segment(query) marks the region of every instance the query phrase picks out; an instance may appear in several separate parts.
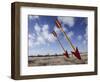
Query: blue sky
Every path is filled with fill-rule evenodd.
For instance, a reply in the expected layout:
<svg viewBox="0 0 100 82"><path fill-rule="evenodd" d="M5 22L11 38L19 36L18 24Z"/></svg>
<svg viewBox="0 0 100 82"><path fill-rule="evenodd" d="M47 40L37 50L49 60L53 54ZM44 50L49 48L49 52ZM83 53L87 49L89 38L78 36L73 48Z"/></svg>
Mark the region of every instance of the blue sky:
<svg viewBox="0 0 100 82"><path fill-rule="evenodd" d="M58 35L59 38L62 44L66 50L70 53L72 51L73 51L69 44L66 40L62 32L57 28L55 24L55 20L58 19L60 21L63 28L67 34L71 41L75 47L78 47L79 51L82 52L87 52L87 28L88 24L87 23L88 19L85 17L77 17L61 16L40 16L28 15L28 45L29 55L46 55L48 54L53 55L57 53L58 54L63 53L63 51L61 47L59 45L56 38L50 33L54 30L55 30Z"/></svg>

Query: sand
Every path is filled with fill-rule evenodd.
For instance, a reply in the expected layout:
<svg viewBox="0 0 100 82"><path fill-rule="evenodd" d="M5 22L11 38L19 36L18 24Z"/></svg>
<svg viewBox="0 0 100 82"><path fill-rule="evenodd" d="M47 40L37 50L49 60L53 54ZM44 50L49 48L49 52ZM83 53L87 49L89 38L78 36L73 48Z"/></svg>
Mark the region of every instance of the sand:
<svg viewBox="0 0 100 82"><path fill-rule="evenodd" d="M82 60L77 59L77 58L72 55L70 55L70 58L66 58L66 57L62 55L58 56L53 55L55 56L44 56L38 57L34 56L36 57L32 56L29 56L28 59L28 66L44 66L57 65L70 65L83 64L87 64L88 62L87 58L88 60L87 54L83 54L85 55L81 55Z"/></svg>

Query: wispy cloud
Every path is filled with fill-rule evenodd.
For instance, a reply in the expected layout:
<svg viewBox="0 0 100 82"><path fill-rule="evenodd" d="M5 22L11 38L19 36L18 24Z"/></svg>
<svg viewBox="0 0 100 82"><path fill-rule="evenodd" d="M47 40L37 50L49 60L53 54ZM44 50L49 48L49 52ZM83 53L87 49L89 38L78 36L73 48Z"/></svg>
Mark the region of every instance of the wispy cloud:
<svg viewBox="0 0 100 82"><path fill-rule="evenodd" d="M71 31L69 32L68 33L68 37L71 38L73 37L74 33L75 32Z"/></svg>
<svg viewBox="0 0 100 82"><path fill-rule="evenodd" d="M72 38L74 35L74 31L68 31L68 29L63 25L68 25L69 27L73 27L75 23L74 18L75 17L69 17L59 16L58 19L61 23L64 30L67 31L67 34L69 38Z"/></svg>
<svg viewBox="0 0 100 82"><path fill-rule="evenodd" d="M34 45L39 45L48 44L55 41L57 39L54 37L53 36L49 31L49 26L46 24L41 27L36 23L34 27L34 31L36 31L31 34L29 34L29 47L32 47Z"/></svg>
<svg viewBox="0 0 100 82"><path fill-rule="evenodd" d="M28 36L29 40L29 47L32 47L33 43L34 44L36 37L35 39L36 35L34 33L33 34L29 34Z"/></svg>
<svg viewBox="0 0 100 82"><path fill-rule="evenodd" d="M62 16L64 17L61 16L57 18L59 19L58 20L64 24L69 26L70 27L74 26L75 20L74 22L74 17L66 17Z"/></svg>
<svg viewBox="0 0 100 82"><path fill-rule="evenodd" d="M43 38L48 42L54 42L55 40L55 39L51 33L49 31L49 26L47 25L43 25L42 32Z"/></svg>
<svg viewBox="0 0 100 82"><path fill-rule="evenodd" d="M54 31L58 34L56 35L60 35L62 33L60 29L56 26L54 26ZM63 26L62 27L64 31L67 31L67 28Z"/></svg>
<svg viewBox="0 0 100 82"><path fill-rule="evenodd" d="M80 50L86 49L87 51L87 28L86 30L84 29L88 27L85 27L85 24L87 23L83 22L82 23L81 25L80 22L80 18L76 17L66 17L68 16L64 17L60 16L61 17L54 16L56 17L47 16L35 16L31 15L28 17L29 21L29 37L28 35L29 41L28 39L29 45L29 54L46 54L51 53L49 54L53 53L52 54L56 53L60 52L59 53L63 52L60 48L57 42L55 37L50 33L54 30L56 31L54 32L56 32L64 47L70 51L69 44L68 46L66 41L65 43L65 38L63 34L60 29L57 28L54 21L56 19L54 18L58 18L58 19L61 23L63 28L67 34L68 36L71 40L74 45L75 42L76 46L78 46ZM81 18L82 21L85 19ZM78 27L76 28L73 27ZM53 17L54 19L52 19ZM77 20L79 21L76 21ZM74 38L75 37L77 38Z"/></svg>
<svg viewBox="0 0 100 82"><path fill-rule="evenodd" d="M78 35L77 39L80 41L81 41L83 37L81 36L83 35Z"/></svg>
<svg viewBox="0 0 100 82"><path fill-rule="evenodd" d="M40 33L41 31L41 30L40 26L36 23L34 27L34 29L36 33Z"/></svg>
<svg viewBox="0 0 100 82"><path fill-rule="evenodd" d="M35 16L29 15L29 19L31 20L35 19L39 19L39 16Z"/></svg>
<svg viewBox="0 0 100 82"><path fill-rule="evenodd" d="M59 28L56 27L58 26L54 26L54 31L58 34L60 34L61 33Z"/></svg>

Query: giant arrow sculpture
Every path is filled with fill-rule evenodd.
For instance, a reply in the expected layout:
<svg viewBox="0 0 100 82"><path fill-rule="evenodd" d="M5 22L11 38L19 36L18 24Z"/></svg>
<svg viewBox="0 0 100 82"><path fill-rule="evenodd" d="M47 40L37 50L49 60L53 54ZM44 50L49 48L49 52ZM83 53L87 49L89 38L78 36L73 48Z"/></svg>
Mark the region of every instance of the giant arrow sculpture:
<svg viewBox="0 0 100 82"><path fill-rule="evenodd" d="M58 37L57 36L56 32L54 30L52 33L54 36L55 37L57 38L59 44L63 50L64 52L64 56L68 58L69 58L69 56L67 50L65 50Z"/></svg>
<svg viewBox="0 0 100 82"><path fill-rule="evenodd" d="M63 29L60 22L56 19L55 24L56 22L56 25L63 33L66 39L70 45L72 49L73 49L72 54L80 60L81 60L81 57L79 51L77 47L75 49L74 45L73 45L65 31Z"/></svg>

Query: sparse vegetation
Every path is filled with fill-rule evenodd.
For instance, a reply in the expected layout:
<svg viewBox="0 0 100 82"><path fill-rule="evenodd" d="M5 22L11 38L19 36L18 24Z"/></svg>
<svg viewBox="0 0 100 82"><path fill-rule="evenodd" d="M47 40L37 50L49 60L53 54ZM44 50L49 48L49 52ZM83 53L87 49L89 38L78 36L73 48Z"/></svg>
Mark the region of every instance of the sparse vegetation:
<svg viewBox="0 0 100 82"><path fill-rule="evenodd" d="M57 55L59 54L52 55L46 54L48 55L43 55L33 56L29 56L28 59L28 66L42 66L55 65L68 65L81 64L87 64L88 62L87 61L87 57L88 59L87 55L81 55L82 59L83 60L79 60L75 57L71 55L70 54L70 58L67 58L62 55L63 54ZM86 54L86 53L85 52L85 54Z"/></svg>

